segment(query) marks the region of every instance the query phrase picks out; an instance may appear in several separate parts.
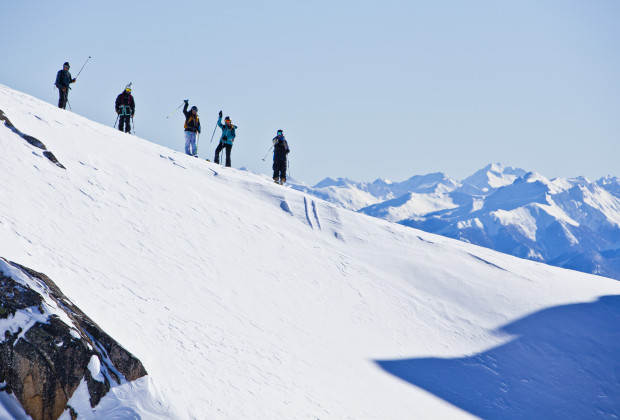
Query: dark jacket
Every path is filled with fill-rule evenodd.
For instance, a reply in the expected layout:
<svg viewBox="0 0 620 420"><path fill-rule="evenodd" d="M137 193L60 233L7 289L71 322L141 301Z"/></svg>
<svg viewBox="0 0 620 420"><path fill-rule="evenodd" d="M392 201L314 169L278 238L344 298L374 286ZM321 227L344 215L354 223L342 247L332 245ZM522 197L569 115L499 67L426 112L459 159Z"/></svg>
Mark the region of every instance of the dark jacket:
<svg viewBox="0 0 620 420"><path fill-rule="evenodd" d="M65 88L69 88L70 90L70 83L72 83L72 78L70 72L67 70L62 69L58 71L56 79L55 86L59 89Z"/></svg>
<svg viewBox="0 0 620 420"><path fill-rule="evenodd" d="M133 96L129 93L124 91L117 96L115 103L115 108L117 113L123 115L129 115L133 116L135 112L135 102Z"/></svg>
<svg viewBox="0 0 620 420"><path fill-rule="evenodd" d="M184 125L185 131L189 131L195 133L200 133L201 131L200 122L197 114L195 115L190 111L187 110L188 106L188 103L185 103L183 110L186 120Z"/></svg>
<svg viewBox="0 0 620 420"><path fill-rule="evenodd" d="M284 136L277 136L273 139L274 149L274 161L279 160L285 160L287 155L290 151L288 144Z"/></svg>

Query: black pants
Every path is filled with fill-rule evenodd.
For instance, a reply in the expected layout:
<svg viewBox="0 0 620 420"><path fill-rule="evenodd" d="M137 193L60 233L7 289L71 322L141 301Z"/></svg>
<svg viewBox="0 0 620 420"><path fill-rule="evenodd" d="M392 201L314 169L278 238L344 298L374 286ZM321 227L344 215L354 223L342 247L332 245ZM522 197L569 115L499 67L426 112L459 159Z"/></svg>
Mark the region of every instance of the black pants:
<svg viewBox="0 0 620 420"><path fill-rule="evenodd" d="M287 162L286 157L278 158L277 156L274 160L272 168L273 168L274 172L273 176L274 180L283 179L281 180L286 180Z"/></svg>
<svg viewBox="0 0 620 420"><path fill-rule="evenodd" d="M121 115L119 118L119 130L128 133L130 133L131 129L131 116L129 115Z"/></svg>
<svg viewBox="0 0 620 420"><path fill-rule="evenodd" d="M69 88L65 88L65 90L59 89L59 98L58 107L66 110L66 106L68 99Z"/></svg>
<svg viewBox="0 0 620 420"><path fill-rule="evenodd" d="M214 163L218 164L220 163L219 155L223 148L225 148L226 152L226 167L230 167L231 165L231 153L232 145L220 142L215 151Z"/></svg>

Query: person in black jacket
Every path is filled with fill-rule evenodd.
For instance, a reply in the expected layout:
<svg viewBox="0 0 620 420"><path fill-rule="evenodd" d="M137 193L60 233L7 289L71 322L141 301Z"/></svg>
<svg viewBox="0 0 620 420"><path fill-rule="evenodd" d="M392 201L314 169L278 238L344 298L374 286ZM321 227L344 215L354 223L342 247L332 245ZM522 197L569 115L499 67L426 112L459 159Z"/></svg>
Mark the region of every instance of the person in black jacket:
<svg viewBox="0 0 620 420"><path fill-rule="evenodd" d="M201 133L200 123L198 115L197 116L198 109L196 106L192 106L190 112L187 111L188 107L188 100L184 100L185 103L183 111L185 115L185 122L184 126L185 130L185 150L186 154L196 157L198 157L197 150L197 133Z"/></svg>
<svg viewBox="0 0 620 420"><path fill-rule="evenodd" d="M273 176L274 182L282 185L286 182L287 160L287 156L290 151L288 144L283 134L283 130L278 130L277 135L273 140L274 153L273 158L273 168L274 172Z"/></svg>
<svg viewBox="0 0 620 420"><path fill-rule="evenodd" d="M119 123L119 130L127 133L131 133L131 119L133 118L135 111L135 102L133 97L131 93L131 88L132 84L130 83L121 94L118 95L115 102L115 107L116 111L120 118Z"/></svg>
<svg viewBox="0 0 620 420"><path fill-rule="evenodd" d="M65 109L68 101L68 95L70 88L70 84L76 82L75 78L72 79L71 75L69 71L70 66L68 62L65 62L62 69L58 71L55 83L55 85L59 90L59 98L58 107L64 109Z"/></svg>

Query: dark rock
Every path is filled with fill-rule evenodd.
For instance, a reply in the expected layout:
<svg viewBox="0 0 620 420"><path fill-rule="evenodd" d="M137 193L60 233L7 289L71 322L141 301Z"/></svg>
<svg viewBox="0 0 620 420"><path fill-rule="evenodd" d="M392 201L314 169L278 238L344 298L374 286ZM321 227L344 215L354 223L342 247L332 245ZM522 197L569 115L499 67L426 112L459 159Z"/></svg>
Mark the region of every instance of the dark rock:
<svg viewBox="0 0 620 420"><path fill-rule="evenodd" d="M33 146L38 148L44 150L43 155L53 163L62 169L66 169L57 159L50 151L48 151L44 143L32 136L25 134L15 127L1 109L0 112L0 121L4 121L6 127L8 128L23 139Z"/></svg>
<svg viewBox="0 0 620 420"><path fill-rule="evenodd" d="M141 362L114 340L67 298L47 276L17 264L0 259L0 317L5 318L15 316L19 310L30 314L38 321L15 330L8 329L0 346L0 382L6 382L4 391L13 392L26 411L34 420L57 419L65 410L70 409L72 418L76 418L75 411L66 405L83 379L87 383L91 406L95 407L113 386L145 376L147 372ZM6 272L2 274L2 267L10 265L28 276L28 284L8 276ZM93 378L88 367L92 357L98 357L101 367L99 380ZM71 325L67 325L58 314L61 310L71 321Z"/></svg>
<svg viewBox="0 0 620 420"><path fill-rule="evenodd" d="M43 152L43 155L47 158L52 162L63 169L66 169L57 159L53 153L47 150Z"/></svg>

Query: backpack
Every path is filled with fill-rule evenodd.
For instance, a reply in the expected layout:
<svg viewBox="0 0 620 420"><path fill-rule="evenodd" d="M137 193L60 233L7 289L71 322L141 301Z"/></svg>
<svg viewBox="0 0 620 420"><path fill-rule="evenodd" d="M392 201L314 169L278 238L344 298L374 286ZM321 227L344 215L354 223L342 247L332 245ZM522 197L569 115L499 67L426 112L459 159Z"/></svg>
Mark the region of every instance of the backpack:
<svg viewBox="0 0 620 420"><path fill-rule="evenodd" d="M189 117L185 122L184 127L186 129L196 129L197 131L198 125L198 118L192 114ZM190 123L194 122L193 123L193 124Z"/></svg>

